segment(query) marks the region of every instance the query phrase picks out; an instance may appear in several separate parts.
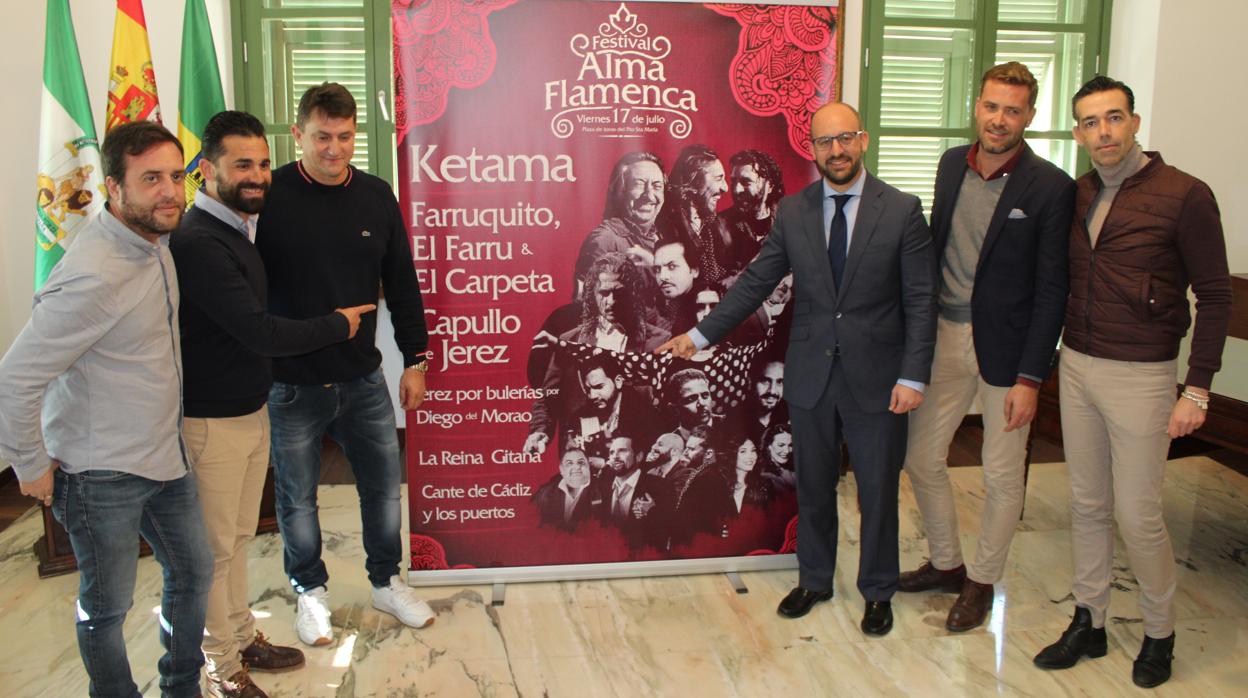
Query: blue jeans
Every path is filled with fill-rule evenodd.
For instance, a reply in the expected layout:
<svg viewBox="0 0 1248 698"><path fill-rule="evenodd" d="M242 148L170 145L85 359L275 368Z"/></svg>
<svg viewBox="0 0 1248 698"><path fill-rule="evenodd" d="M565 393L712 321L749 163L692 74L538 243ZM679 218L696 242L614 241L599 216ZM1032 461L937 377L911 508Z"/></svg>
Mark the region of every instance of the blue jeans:
<svg viewBox="0 0 1248 698"><path fill-rule="evenodd" d="M275 383L270 393L271 446L277 514L284 543L284 566L290 582L298 594L327 583L328 573L321 558L322 543L317 504L317 488L321 470L322 439L325 433L342 446L354 474L361 507L362 530L368 576L374 587L385 586L398 571L402 553L401 524L401 463L393 408L381 368L357 380L327 385L298 385Z"/></svg>
<svg viewBox="0 0 1248 698"><path fill-rule="evenodd" d="M129 697L140 695L132 677L123 637L123 622L133 602L140 535L149 543L164 573L160 618L160 641L166 651L158 661L161 695L175 698L199 696L199 673L204 661L201 649L208 591L211 587L213 558L205 534L194 478L188 475L165 483L118 471L96 470L70 474L55 472L53 515L67 530L80 570L77 635L80 653L90 680L90 696Z"/></svg>

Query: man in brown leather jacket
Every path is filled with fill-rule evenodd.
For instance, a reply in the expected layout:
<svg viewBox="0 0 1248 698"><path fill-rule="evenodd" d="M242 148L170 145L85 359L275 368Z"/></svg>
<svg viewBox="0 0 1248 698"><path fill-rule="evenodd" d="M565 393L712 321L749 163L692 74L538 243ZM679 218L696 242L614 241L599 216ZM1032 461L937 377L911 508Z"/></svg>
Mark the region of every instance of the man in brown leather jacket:
<svg viewBox="0 0 1248 698"><path fill-rule="evenodd" d="M1212 377L1219 368L1230 316L1231 291L1225 246L1217 204L1207 184L1165 163L1159 153L1144 153L1135 139L1140 123L1129 86L1100 75L1083 86L1074 96L1075 138L1088 152L1096 169L1077 180L1076 205L1070 241L1070 287L1060 368L1061 419L1072 492L1072 529L1074 620L1058 641L1035 656L1036 665L1053 670L1071 667L1083 656L1100 657L1107 653L1104 623L1110 597L1114 543L1113 523L1117 520L1139 588L1144 637L1131 679L1142 688L1160 685L1170 677L1174 645L1176 565L1162 510L1162 485L1169 440L1189 434L1204 423ZM1176 372L1180 341L1192 323L1186 294L1189 284L1196 295L1196 317L1183 392L1176 400Z"/></svg>

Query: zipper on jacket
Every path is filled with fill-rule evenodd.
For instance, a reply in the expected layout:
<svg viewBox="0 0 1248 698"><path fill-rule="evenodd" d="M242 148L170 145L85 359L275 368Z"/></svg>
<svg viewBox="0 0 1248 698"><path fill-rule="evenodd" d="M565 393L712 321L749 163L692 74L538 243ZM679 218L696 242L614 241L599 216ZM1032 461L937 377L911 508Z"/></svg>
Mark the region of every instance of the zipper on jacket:
<svg viewBox="0 0 1248 698"><path fill-rule="evenodd" d="M1085 234L1089 240L1090 254L1088 271L1087 296L1085 311L1085 321L1087 348L1091 351L1092 343L1091 310L1092 305L1093 277L1093 271L1096 261L1096 248L1105 233L1105 224L1110 220L1114 207L1123 191L1128 185L1135 186L1138 181L1136 177L1153 162L1151 158L1149 162L1139 171L1123 180L1120 184L1117 192L1106 213L1096 244L1092 244L1090 232L1085 220L1084 224ZM1097 173L1097 181L1100 187L1096 193L1098 197L1106 186Z"/></svg>
<svg viewBox="0 0 1248 698"><path fill-rule="evenodd" d="M1091 238L1090 230L1085 219L1083 222L1085 235L1088 241L1090 254L1089 259L1086 300L1085 305L1085 334L1086 344L1085 349L1091 354L1092 336L1091 317L1094 271L1096 260L1096 245ZM1103 184L1096 194L1093 200L1093 204L1104 188ZM1107 222L1114 202L1110 202L1110 210L1106 214L1105 220ZM1104 233L1104 221L1100 232Z"/></svg>

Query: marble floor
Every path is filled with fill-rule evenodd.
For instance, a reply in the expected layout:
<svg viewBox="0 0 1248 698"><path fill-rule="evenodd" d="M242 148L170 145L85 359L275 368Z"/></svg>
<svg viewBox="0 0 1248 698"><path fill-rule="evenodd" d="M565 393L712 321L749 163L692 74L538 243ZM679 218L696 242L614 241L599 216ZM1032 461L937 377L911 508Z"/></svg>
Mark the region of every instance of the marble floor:
<svg viewBox="0 0 1248 698"><path fill-rule="evenodd" d="M942 626L954 597L935 593L895 597L896 628L885 638L867 638L858 629L862 605L854 587L858 539L852 478L841 486L842 540L835 599L797 621L777 617L774 606L796 581L796 570L742 574L750 592L738 595L723 575L508 585L504 606L491 607L488 587L436 587L425 590L439 617L433 627L414 632L369 605L354 490L347 485L321 488L337 642L325 648L306 648L308 667L288 674L255 676L270 696L794 696L1110 696L1148 693L1131 685L1128 673L1143 634L1135 601L1136 587L1120 543L1109 628L1110 654L1065 672L1044 672L1033 667L1030 658L1064 628L1072 611L1066 473L1062 463L1033 465L1024 517L1014 541L1006 583L999 588L988 625L953 637ZM1175 676L1154 694L1191 697L1244 696L1248 682L1248 479L1202 456L1170 462L1164 503L1180 568ZM33 511L0 535L0 696L86 696L86 678L77 653L72 624L77 575L38 581L31 547L41 530ZM280 539L264 535L250 547L253 606L261 629L277 643L294 643L294 597L282 577ZM150 559L142 560L134 607L125 627L135 677L146 696L156 696L158 566ZM965 550L972 547L983 495L978 467L951 470L961 511ZM903 570L921 563L927 550L912 494L903 476L901 537Z"/></svg>

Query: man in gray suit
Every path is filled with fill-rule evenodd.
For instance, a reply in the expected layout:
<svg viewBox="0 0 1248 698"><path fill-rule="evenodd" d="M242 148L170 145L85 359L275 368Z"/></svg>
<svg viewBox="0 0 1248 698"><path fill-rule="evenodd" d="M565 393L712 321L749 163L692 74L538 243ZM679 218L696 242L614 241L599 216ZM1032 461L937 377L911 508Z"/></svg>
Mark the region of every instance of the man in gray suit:
<svg viewBox="0 0 1248 698"><path fill-rule="evenodd" d="M904 456L908 413L921 403L934 351L936 320L936 272L930 234L918 199L884 183L862 170L861 160L870 142L856 111L848 105L833 102L820 108L812 118L812 145L822 178L781 202L774 227L758 255L712 313L687 334L677 336L655 350L688 358L698 349L723 338L762 303L785 275L792 271L796 302L785 365L784 396L789 404L796 451L799 583L778 606L779 615L792 618L804 616L814 604L832 597L838 529L836 490L842 433L847 443L857 483L862 521L858 587L867 603L861 627L866 634L885 635L892 627L891 597L896 590L899 572L897 507L898 483Z"/></svg>

